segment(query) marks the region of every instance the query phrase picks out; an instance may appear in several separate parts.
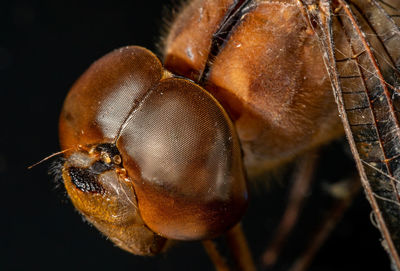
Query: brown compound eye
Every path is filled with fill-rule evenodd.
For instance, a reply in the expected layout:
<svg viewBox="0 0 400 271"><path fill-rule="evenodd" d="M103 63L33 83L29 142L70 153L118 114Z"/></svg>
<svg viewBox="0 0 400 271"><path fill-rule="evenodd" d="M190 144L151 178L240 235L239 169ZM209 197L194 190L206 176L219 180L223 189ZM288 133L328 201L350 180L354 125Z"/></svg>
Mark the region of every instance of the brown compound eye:
<svg viewBox="0 0 400 271"><path fill-rule="evenodd" d="M144 221L155 232L172 239L189 240L209 238L222 233L239 220L243 213L247 198L247 190L241 160L241 155L238 140L228 116L212 97L198 86L186 80L169 78L161 81L131 115L117 141L117 147L121 151L124 165L129 175L133 180L141 214Z"/></svg>
<svg viewBox="0 0 400 271"><path fill-rule="evenodd" d="M233 126L227 114L214 98L200 87L187 80L174 78L164 71L158 59L148 50L138 47L126 47L110 53L93 64L75 84L66 98L60 118L60 140L62 148L76 148L68 153L63 169L63 177L67 191L74 205L85 217L119 246L136 254L155 254L163 248L165 239L192 240L211 238L221 234L239 221L247 205L247 188L242 165L239 142Z"/></svg>

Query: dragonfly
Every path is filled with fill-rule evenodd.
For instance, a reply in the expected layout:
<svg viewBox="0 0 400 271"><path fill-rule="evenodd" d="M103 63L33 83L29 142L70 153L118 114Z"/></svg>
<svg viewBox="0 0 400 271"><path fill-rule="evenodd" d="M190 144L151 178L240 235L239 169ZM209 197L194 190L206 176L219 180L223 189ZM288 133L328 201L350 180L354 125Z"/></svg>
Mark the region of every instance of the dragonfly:
<svg viewBox="0 0 400 271"><path fill-rule="evenodd" d="M217 6L222 8L215 9L220 17L213 31L208 31L209 38L199 40L211 43L204 52L198 48L199 44L187 44L192 38L175 43L174 39L186 29L178 22L185 19L185 12L194 6L201 5L191 9L199 14L198 20L211 16L207 5L217 5L211 1L195 1L188 5L178 17L176 27L172 26L170 36L165 39L166 49L164 57L164 64L167 69L177 75L186 77L203 86L213 94L227 110L237 130L244 156L244 163L250 173L268 169L299 154L340 136L340 132L325 131L329 136L316 136L304 147L298 142L285 141L292 149L283 153L279 159L269 157L264 153L257 151L268 149L260 146L255 135L262 132L253 118L248 117L240 119L240 106L235 95L221 92L221 86L225 86L224 79L230 84L248 83L227 76L217 83L211 79L218 71L218 64L225 62L223 58L229 48L233 50L241 50L246 46L245 39L241 40L234 36L258 9L269 5L271 15L274 6L280 6L283 19L292 12L298 14L297 21L305 34L309 35L310 45L302 54L320 52L320 62L325 68L314 80L321 80L323 85L332 88L337 104L326 102L323 112L330 112L329 120L333 123L329 128L336 131L340 123L336 117L337 111L329 110L333 105L337 108L358 169L365 192L374 212L374 218L385 241L384 246L389 253L393 266L400 266L398 252L400 244L397 227L399 218L398 169L398 112L397 108L399 84L399 12L400 4L396 1L369 1L288 1L283 4L275 1L221 1ZM260 112L267 102L259 102L260 98L269 99L259 94L252 105ZM273 66L270 70L260 73L261 78L256 85L262 84L267 72L280 74L279 67ZM291 51L296 44L280 44L281 48L272 52ZM297 66L290 62L285 67L290 76ZM266 30L261 27L252 33L253 38L260 33L266 36ZM265 23L266 19L261 17L259 24ZM246 77L246 73L241 72L238 77ZM190 66L185 62L184 58L189 59ZM283 80L277 76L275 83ZM306 82L313 81L306 78L301 78ZM273 102L275 97L270 96L269 100ZM186 31L197 33L190 28ZM276 42L276 40L268 40L265 42ZM194 62L198 57L201 62ZM222 73L229 72L222 68ZM278 116L271 116L276 121ZM328 95L323 92L320 97ZM174 50L175 45L179 48Z"/></svg>

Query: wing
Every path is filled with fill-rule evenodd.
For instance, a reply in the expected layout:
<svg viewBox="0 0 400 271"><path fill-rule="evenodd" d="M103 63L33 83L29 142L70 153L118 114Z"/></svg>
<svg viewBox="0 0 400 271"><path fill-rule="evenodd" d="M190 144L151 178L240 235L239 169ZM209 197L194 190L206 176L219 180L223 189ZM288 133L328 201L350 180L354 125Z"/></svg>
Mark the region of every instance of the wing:
<svg viewBox="0 0 400 271"><path fill-rule="evenodd" d="M399 124L400 106L400 0L338 0L334 1L324 0L300 0L299 3L310 25L317 35L324 56L324 60L330 77L339 111L352 152L355 159L365 192L374 212L376 223L384 238L383 245L390 255L393 266L400 270L400 160L400 128Z"/></svg>

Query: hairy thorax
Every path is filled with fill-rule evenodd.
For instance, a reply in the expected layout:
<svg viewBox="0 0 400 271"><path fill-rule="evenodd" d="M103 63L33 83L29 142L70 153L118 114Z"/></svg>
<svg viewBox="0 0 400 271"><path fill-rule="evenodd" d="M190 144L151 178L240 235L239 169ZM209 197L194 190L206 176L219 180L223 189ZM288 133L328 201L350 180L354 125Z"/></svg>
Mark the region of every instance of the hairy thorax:
<svg viewBox="0 0 400 271"><path fill-rule="evenodd" d="M330 80L326 71L316 35L307 23L298 5L293 0L279 1L252 1L243 7L231 0L198 0L185 7L173 23L165 39L164 60L166 68L172 72L189 78L200 83L219 100L231 116L239 136L244 156L244 162L250 174L256 174L293 158L298 154L327 142L343 134L332 91Z"/></svg>

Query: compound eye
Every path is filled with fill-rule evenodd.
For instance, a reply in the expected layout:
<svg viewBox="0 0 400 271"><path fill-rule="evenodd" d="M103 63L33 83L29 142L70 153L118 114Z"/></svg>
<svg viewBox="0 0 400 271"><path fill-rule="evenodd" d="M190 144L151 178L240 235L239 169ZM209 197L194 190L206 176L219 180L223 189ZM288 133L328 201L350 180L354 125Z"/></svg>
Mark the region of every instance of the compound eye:
<svg viewBox="0 0 400 271"><path fill-rule="evenodd" d="M79 145L85 145L101 143L113 143L122 125L132 109L152 87L158 83L162 76L163 71L161 63L153 53L142 47L131 46L118 49L106 55L92 64L88 70L81 76L73 86L66 97L60 117L59 130L61 147L64 149L73 148Z"/></svg>
<svg viewBox="0 0 400 271"><path fill-rule="evenodd" d="M214 237L222 233L239 221L247 205L247 188L243 170L239 143L233 126L228 116L216 100L200 87L186 80L174 78L160 80L159 85L151 91L131 115L117 142L118 148L121 152L124 166L133 181L142 218L152 230L167 238L183 240L194 240Z"/></svg>

